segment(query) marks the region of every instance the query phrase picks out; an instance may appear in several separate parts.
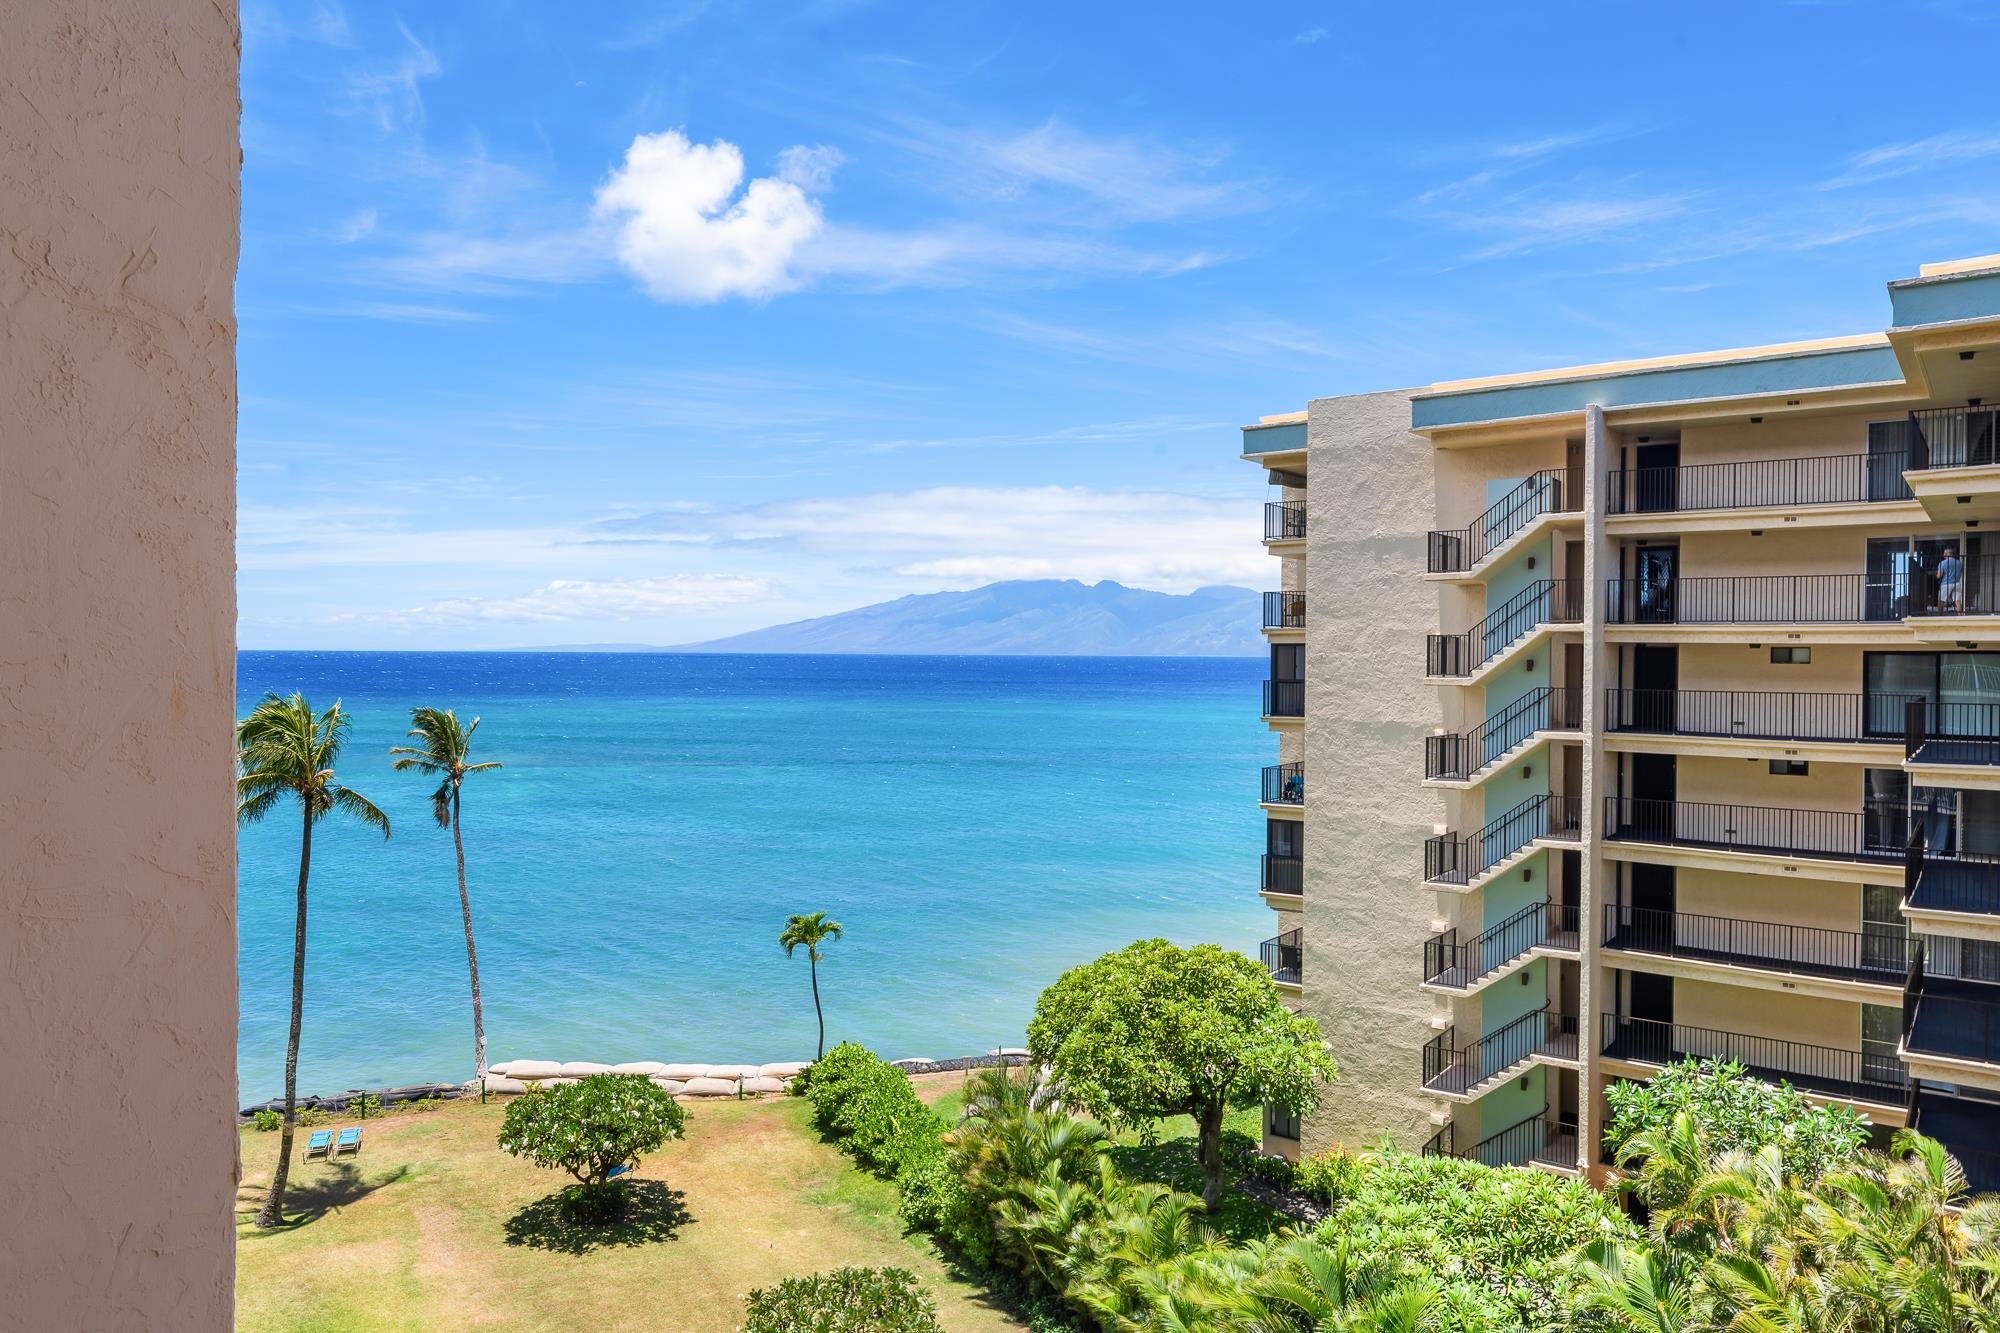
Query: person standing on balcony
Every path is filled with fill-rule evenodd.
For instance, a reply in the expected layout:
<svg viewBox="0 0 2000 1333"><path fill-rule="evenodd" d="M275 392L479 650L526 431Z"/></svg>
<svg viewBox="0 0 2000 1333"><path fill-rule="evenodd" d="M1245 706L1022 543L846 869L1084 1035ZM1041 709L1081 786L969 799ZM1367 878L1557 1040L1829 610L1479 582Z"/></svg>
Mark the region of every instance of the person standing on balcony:
<svg viewBox="0 0 2000 1333"><path fill-rule="evenodd" d="M1939 591L1938 608L1941 613L1963 614L1963 602L1962 563L1954 547L1948 547L1938 565Z"/></svg>

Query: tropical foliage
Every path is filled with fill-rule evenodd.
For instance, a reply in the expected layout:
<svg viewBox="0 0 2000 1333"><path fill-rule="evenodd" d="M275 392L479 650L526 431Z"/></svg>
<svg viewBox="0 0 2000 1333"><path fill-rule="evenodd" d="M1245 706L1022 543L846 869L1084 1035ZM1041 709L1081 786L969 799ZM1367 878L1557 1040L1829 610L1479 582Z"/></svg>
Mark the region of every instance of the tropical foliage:
<svg viewBox="0 0 2000 1333"><path fill-rule="evenodd" d="M745 1297L747 1307L743 1333L940 1333L934 1302L909 1271L898 1268L842 1268L831 1273L786 1279L770 1289L755 1289Z"/></svg>
<svg viewBox="0 0 2000 1333"><path fill-rule="evenodd" d="M812 992L818 1026L818 1040L815 1059L824 1056L825 1021L817 979L817 965L824 957L820 945L842 937L843 928L839 922L830 920L824 911L790 916L778 940L788 958L801 946L805 947L809 963Z"/></svg>
<svg viewBox="0 0 2000 1333"><path fill-rule="evenodd" d="M856 1043L842 1043L810 1066L802 1078L817 1127L865 1167L892 1179L923 1158L941 1156L944 1122L918 1098L907 1075Z"/></svg>
<svg viewBox="0 0 2000 1333"><path fill-rule="evenodd" d="M1066 972L1040 996L1027 1033L1032 1060L1051 1069L1065 1100L1101 1119L1127 1126L1146 1125L1159 1118L1185 1114L1196 1120L1205 1206L1215 1206L1225 1185L1221 1138L1224 1117L1232 1102L1260 1100L1303 1113L1313 1104L1319 1086L1335 1077L1336 1065L1314 1020L1286 1011L1266 969L1244 955L1209 944L1182 949L1162 939L1143 940Z"/></svg>
<svg viewBox="0 0 2000 1333"><path fill-rule="evenodd" d="M296 886L295 927L290 1020L284 1078L284 1107L279 1158L268 1193L255 1219L258 1227L280 1226L296 1126L297 1063L302 1030L309 887L314 825L331 813L343 813L390 837L390 820L371 801L336 780L335 764L351 724L338 701L325 711L315 711L301 693L283 697L268 693L237 726L238 753L237 811L240 824L257 823L283 802L297 800L302 820L299 869Z"/></svg>
<svg viewBox="0 0 2000 1333"><path fill-rule="evenodd" d="M499 762L470 762L471 741L481 719L475 718L468 724L462 724L453 710L422 707L412 708L409 736L420 744L391 748L395 771L413 770L440 780L431 798L435 822L452 833L469 975L475 1043L475 1078L485 1078L487 1070L483 1006L466 874L462 825L462 788L466 776L500 768Z"/></svg>
<svg viewBox="0 0 2000 1333"><path fill-rule="evenodd" d="M565 1214L575 1221L605 1222L622 1214L626 1200L625 1182L612 1178L614 1169L635 1166L639 1158L684 1135L686 1111L671 1094L642 1075L596 1074L576 1082L522 1094L508 1106L497 1142L500 1149L545 1167L566 1171L578 1182L566 1190L562 1203Z"/></svg>

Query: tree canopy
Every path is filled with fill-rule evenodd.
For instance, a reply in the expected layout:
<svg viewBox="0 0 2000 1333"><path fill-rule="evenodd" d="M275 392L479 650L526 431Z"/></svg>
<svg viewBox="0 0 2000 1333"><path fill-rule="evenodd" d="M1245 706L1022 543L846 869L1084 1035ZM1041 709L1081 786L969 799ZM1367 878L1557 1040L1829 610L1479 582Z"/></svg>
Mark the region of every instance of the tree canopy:
<svg viewBox="0 0 2000 1333"><path fill-rule="evenodd" d="M1066 1100L1105 1120L1131 1125L1181 1113L1194 1117L1199 1131L1205 1202L1214 1206L1222 1185L1220 1137L1223 1114L1233 1101L1262 1100L1301 1115L1313 1106L1318 1087L1336 1076L1337 1067L1314 1020L1286 1011L1265 967L1238 953L1206 944L1185 948L1151 938L1069 970L1040 995L1028 1032L1031 1058L1048 1067Z"/></svg>
<svg viewBox="0 0 2000 1333"><path fill-rule="evenodd" d="M576 1083L539 1090L516 1098L508 1107L498 1139L500 1149L543 1166L567 1171L578 1183L583 1206L575 1212L598 1221L616 1211L618 1200L610 1172L683 1136L687 1112L671 1094L642 1075L597 1074Z"/></svg>

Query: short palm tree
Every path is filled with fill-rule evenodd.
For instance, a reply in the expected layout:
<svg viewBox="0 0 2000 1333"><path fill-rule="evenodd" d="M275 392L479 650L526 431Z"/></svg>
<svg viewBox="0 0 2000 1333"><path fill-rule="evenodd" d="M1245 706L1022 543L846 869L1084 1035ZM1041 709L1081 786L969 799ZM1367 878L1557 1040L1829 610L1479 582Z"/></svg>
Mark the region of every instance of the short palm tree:
<svg viewBox="0 0 2000 1333"><path fill-rule="evenodd" d="M486 1040L483 1025L482 999L465 867L461 810L461 789L466 775L501 768L500 762L470 763L468 753L480 718L463 725L452 710L420 707L411 709L412 726L408 736L421 742L418 746L391 748L395 771L414 770L441 780L432 797L434 816L439 826L452 832L468 963L475 1042L475 1078L483 1079L487 1072Z"/></svg>
<svg viewBox="0 0 2000 1333"><path fill-rule="evenodd" d="M295 1129L296 1075L301 1032L305 969L308 888L314 824L332 812L345 813L390 836L389 819L372 802L335 780L334 765L351 723L338 702L317 714L300 693L282 697L270 692L238 724L238 818L244 824L258 822L286 797L298 798L303 824L297 891L290 1024L284 1075L284 1108L279 1158L269 1191L255 1221L260 1228L280 1225Z"/></svg>
<svg viewBox="0 0 2000 1333"><path fill-rule="evenodd" d="M788 957L792 956L795 949L802 945L806 948L811 968L812 990L819 1030L816 1059L824 1055L824 1020L817 980L817 964L823 958L819 945L841 937L843 929L839 922L828 920L826 912L815 912L810 915L791 915L778 940Z"/></svg>

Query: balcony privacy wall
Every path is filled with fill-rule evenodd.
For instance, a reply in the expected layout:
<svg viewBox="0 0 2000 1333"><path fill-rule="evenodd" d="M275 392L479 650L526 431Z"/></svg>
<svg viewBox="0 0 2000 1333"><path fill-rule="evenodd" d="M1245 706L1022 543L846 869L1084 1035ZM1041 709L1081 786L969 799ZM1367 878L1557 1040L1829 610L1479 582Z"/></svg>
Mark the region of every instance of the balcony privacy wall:
<svg viewBox="0 0 2000 1333"><path fill-rule="evenodd" d="M199 0L101 0L93 5L9 4L0 51L9 132L0 136L0 189L8 241L0 250L0 763L0 940L6 940L0 1166L8 1213L0 1226L0 1326L27 1329L224 1330L232 1325L236 992L235 869L231 737L233 716L234 316L239 196L236 6Z"/></svg>

